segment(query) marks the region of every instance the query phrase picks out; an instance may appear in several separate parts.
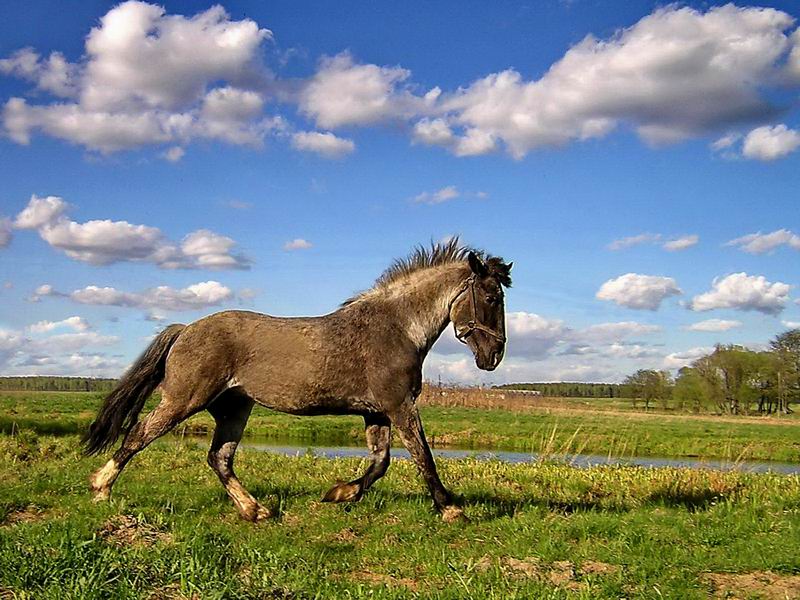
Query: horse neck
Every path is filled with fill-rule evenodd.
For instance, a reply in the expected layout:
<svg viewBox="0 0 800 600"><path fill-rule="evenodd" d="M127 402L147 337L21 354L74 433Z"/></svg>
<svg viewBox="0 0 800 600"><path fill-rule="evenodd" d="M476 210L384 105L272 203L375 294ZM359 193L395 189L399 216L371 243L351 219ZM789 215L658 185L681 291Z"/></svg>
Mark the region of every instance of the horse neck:
<svg viewBox="0 0 800 600"><path fill-rule="evenodd" d="M403 324L408 336L421 352L427 352L450 322L450 309L453 301L469 274L469 267L464 263L455 263L418 271L388 286L386 297L395 305L395 312L400 323Z"/></svg>

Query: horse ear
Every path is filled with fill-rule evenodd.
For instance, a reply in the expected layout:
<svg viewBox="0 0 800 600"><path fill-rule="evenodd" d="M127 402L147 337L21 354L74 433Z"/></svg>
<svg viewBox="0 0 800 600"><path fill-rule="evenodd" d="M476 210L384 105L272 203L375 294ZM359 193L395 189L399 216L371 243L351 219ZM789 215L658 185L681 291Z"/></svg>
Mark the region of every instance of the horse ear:
<svg viewBox="0 0 800 600"><path fill-rule="evenodd" d="M488 270L485 264L474 252L470 251L468 255L468 262L472 272L482 277L488 275Z"/></svg>

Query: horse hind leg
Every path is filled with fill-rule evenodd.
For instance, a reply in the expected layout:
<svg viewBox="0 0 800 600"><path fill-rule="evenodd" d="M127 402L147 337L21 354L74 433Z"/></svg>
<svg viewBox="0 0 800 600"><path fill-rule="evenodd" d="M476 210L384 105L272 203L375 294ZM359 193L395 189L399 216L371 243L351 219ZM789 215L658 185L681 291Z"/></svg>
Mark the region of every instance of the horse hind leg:
<svg viewBox="0 0 800 600"><path fill-rule="evenodd" d="M337 502L358 501L374 482L383 476L388 469L390 461L391 425L389 419L382 415L367 415L365 419L365 427L367 446L370 451L370 457L371 461L364 473L361 477L350 482L337 483L323 497L323 502Z"/></svg>
<svg viewBox="0 0 800 600"><path fill-rule="evenodd" d="M218 397L208 408L216 422L216 426L211 446L207 458L209 466L214 470L242 518L248 521L257 522L270 518L272 514L270 510L264 507L249 493L236 476L233 468L234 456L254 404L252 399L238 389L231 389Z"/></svg>
<svg viewBox="0 0 800 600"><path fill-rule="evenodd" d="M187 400L184 396L173 394L162 391L162 401L140 421L134 425L126 435L121 446L107 463L90 477L90 486L93 493L95 502L107 500L110 496L113 485L128 462L138 453L159 437L167 433L179 423L202 409L208 401L208 396L203 394L197 395Z"/></svg>

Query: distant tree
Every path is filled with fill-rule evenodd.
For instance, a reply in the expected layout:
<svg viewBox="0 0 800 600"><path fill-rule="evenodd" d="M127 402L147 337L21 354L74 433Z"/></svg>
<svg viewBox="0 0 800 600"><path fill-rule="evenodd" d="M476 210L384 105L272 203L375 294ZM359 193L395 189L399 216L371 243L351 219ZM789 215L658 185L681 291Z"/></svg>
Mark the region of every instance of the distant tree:
<svg viewBox="0 0 800 600"><path fill-rule="evenodd" d="M780 334L770 342L770 347L776 358L776 390L777 410L783 413L792 413L790 406L791 402L800 402L800 329L790 329Z"/></svg>
<svg viewBox="0 0 800 600"><path fill-rule="evenodd" d="M638 400L643 401L646 410L650 409L651 403L660 402L663 408L666 408L670 394L672 382L669 372L644 369L640 369L625 379L624 384L630 388L631 392L631 396L635 409Z"/></svg>

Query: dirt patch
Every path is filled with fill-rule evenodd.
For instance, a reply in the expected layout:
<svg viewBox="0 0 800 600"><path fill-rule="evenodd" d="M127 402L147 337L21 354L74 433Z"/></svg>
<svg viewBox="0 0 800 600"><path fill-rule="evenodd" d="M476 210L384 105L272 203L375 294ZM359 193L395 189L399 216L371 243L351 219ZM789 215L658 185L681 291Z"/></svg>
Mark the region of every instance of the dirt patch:
<svg viewBox="0 0 800 600"><path fill-rule="evenodd" d="M795 600L800 599L800 575L782 575L768 571L756 571L742 574L716 573L711 573L704 576L705 581L709 584L714 597L736 600L756 597L771 600Z"/></svg>
<svg viewBox="0 0 800 600"><path fill-rule="evenodd" d="M11 510L1 522L0 520L0 525L5 526L34 522L44 519L46 514L45 510L33 505L29 505L27 506Z"/></svg>
<svg viewBox="0 0 800 600"><path fill-rule="evenodd" d="M404 587L412 591L417 591L419 586L418 582L413 579L402 577L397 577L386 574L375 573L367 571L363 572L351 573L350 578L371 585L383 585L389 587Z"/></svg>
<svg viewBox="0 0 800 600"><path fill-rule="evenodd" d="M200 596L196 594L192 594L191 596L187 596L180 591L180 584L170 584L153 590L147 598L147 600L200 600Z"/></svg>
<svg viewBox="0 0 800 600"><path fill-rule="evenodd" d="M475 565L475 569L480 572L485 572L489 570L496 564L508 577L525 578L530 578L572 591L580 591L586 589L587 583L580 581L582 577L593 575L605 576L621 572L621 566L597 561L586 561L577 569L571 561L556 561L549 564L542 562L538 557L528 557L521 559L510 557L504 557L496 560L484 555Z"/></svg>
<svg viewBox="0 0 800 600"><path fill-rule="evenodd" d="M98 532L100 538L113 545L120 547L135 545L146 546L151 546L159 542L168 543L172 542L172 536L145 522L143 518L130 515L119 515L106 522Z"/></svg>
<svg viewBox="0 0 800 600"><path fill-rule="evenodd" d="M621 570L621 566L598 561L587 561L582 563L579 569L582 575L611 575L619 573Z"/></svg>
<svg viewBox="0 0 800 600"><path fill-rule="evenodd" d="M343 543L353 543L358 537L355 531L351 527L347 527L336 533L331 537L332 541Z"/></svg>

